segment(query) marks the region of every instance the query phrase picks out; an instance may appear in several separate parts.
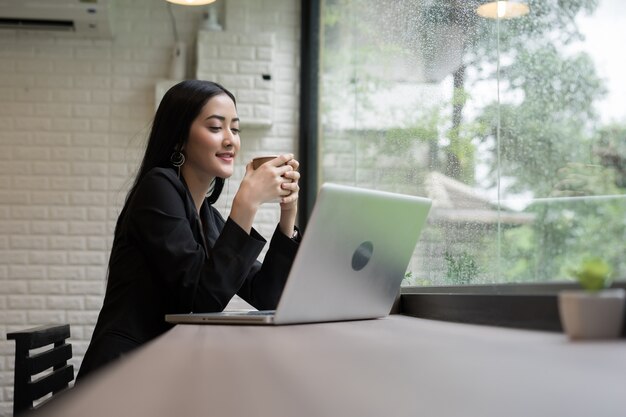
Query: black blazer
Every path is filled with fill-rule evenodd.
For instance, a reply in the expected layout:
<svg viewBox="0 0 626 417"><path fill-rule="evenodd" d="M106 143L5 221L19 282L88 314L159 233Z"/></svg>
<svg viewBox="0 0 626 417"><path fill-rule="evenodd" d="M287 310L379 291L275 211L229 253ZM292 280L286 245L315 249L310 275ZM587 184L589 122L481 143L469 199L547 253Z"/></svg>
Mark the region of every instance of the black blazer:
<svg viewBox="0 0 626 417"><path fill-rule="evenodd" d="M257 309L275 309L281 294L299 244L276 229L262 265L257 259L266 242L254 229L249 235L230 219L224 220L217 210L204 201L198 217L193 200L186 186L172 168L154 168L145 175L118 220L110 258L106 293L90 345L84 357L77 380L93 370L160 335L173 326L164 321L164 315L170 313L221 312L236 293Z"/></svg>

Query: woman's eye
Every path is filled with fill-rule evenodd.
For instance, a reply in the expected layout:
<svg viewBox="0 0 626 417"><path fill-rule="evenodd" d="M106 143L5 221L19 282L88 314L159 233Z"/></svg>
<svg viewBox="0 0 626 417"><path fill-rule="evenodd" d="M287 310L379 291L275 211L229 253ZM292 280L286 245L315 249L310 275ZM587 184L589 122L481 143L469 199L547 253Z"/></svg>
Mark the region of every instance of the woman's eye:
<svg viewBox="0 0 626 417"><path fill-rule="evenodd" d="M234 134L238 135L240 133L240 129L236 128L231 128L231 132Z"/></svg>
<svg viewBox="0 0 626 417"><path fill-rule="evenodd" d="M221 129L221 127L219 127L209 126L209 130L212 132L216 133L220 131Z"/></svg>

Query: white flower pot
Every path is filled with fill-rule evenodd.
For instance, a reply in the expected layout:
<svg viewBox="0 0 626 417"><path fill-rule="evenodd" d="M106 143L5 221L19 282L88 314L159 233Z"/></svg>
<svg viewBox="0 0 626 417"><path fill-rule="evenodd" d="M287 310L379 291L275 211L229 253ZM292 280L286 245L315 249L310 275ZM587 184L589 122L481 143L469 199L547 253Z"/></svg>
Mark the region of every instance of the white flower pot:
<svg viewBox="0 0 626 417"><path fill-rule="evenodd" d="M626 291L622 289L607 289L594 293L583 290L562 290L558 296L558 303L561 323L566 334L572 339L597 339L616 338L620 336L623 326L626 296Z"/></svg>

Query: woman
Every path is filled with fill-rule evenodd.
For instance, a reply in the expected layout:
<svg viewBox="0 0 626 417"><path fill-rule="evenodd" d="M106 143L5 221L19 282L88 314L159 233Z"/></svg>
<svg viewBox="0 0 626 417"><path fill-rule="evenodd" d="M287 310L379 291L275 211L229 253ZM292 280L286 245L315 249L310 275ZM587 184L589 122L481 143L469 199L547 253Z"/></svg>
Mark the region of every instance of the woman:
<svg viewBox="0 0 626 417"><path fill-rule="evenodd" d="M235 158L240 150L239 123L234 95L218 84L206 81L191 80L178 83L166 93L156 113L144 157L117 223L110 259L106 293L92 339L81 366L78 379L163 333L172 326L163 320L167 313L214 312L223 310L235 293L258 309L275 309L298 246L295 224L299 186L298 162L290 155L282 155L254 170L249 163L234 199L229 217L225 221L212 205L220 195L225 180L233 174ZM262 264L256 260L266 242L252 227L259 205L280 198L280 220Z"/></svg>

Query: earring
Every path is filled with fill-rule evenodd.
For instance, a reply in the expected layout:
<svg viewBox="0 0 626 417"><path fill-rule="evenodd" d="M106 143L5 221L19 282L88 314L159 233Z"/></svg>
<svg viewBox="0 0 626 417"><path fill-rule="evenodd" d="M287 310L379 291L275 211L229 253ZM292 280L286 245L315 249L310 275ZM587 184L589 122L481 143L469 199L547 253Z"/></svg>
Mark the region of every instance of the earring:
<svg viewBox="0 0 626 417"><path fill-rule="evenodd" d="M171 154L170 159L170 161L173 166L177 168L178 172L178 178L180 178L180 168L185 162L185 157L183 153L179 151L175 151Z"/></svg>

